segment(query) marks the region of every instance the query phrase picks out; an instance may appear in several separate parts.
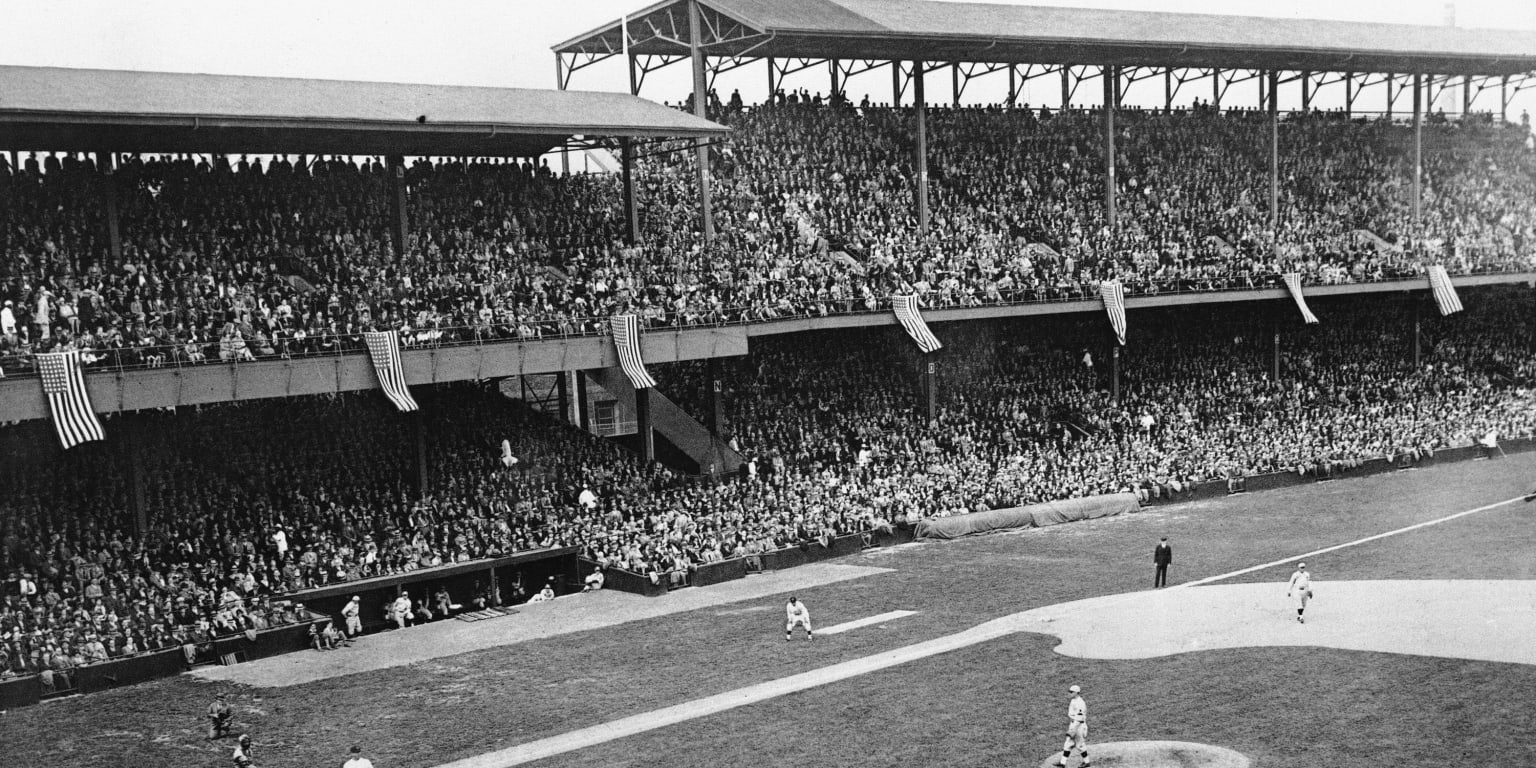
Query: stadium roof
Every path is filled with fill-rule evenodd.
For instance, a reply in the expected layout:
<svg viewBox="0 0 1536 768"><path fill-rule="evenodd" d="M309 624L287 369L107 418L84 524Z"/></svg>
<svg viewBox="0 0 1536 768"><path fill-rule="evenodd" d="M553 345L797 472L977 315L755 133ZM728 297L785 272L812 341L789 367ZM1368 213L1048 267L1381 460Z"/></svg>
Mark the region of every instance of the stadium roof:
<svg viewBox="0 0 1536 768"><path fill-rule="evenodd" d="M576 135L592 137L701 137L726 133L725 127L628 94L127 71L0 66L0 147L30 150L518 156L536 156Z"/></svg>
<svg viewBox="0 0 1536 768"><path fill-rule="evenodd" d="M1536 32L1195 14L911 0L699 0L706 15L706 52L708 56L1042 64L1112 64L1184 68L1261 69L1459 75L1514 75L1536 71ZM631 54L688 55L688 0L665 0L628 16ZM555 52L604 56L623 51L619 20L555 46Z"/></svg>

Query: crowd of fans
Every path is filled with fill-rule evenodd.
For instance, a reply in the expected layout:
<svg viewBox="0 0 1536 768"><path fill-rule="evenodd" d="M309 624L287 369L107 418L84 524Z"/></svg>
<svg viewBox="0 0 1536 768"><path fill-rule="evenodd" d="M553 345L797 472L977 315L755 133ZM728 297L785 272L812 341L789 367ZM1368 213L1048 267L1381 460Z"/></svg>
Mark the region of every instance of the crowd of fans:
<svg viewBox="0 0 1536 768"><path fill-rule="evenodd" d="M601 565L680 585L698 565L912 523L923 518L1103 493L1176 494L1208 481L1267 472L1335 473L1379 456L1413 461L1492 432L1505 438L1536 436L1536 360L1530 288L1480 290L1463 315L1426 321L1417 366L1407 314L1319 301L1325 324L1284 332L1280 379L1270 376L1273 318L1241 308L1183 308L1140 314L1122 358L1121 398L1111 397L1101 319L1008 319L943 336L934 416L923 406L914 346L894 328L759 339L750 356L721 363L729 439L749 459L740 478L687 479L480 384L421 390L422 422L397 413L376 393L204 407L197 412L123 414L112 430L130 449L95 443L57 454L36 449L52 440L40 421L4 429L0 445L8 470L0 481L0 675L44 674L63 688L78 665L308 619L288 596L316 587L547 547L573 545ZM689 408L702 408L711 386L696 363L655 366L663 390ZM144 525L136 522L134 494L143 494Z"/></svg>
<svg viewBox="0 0 1536 768"><path fill-rule="evenodd" d="M912 110L784 94L757 109L715 103L712 116L734 129L711 153L716 239L707 246L701 233L692 151L657 152L638 164L641 242L627 247L621 184L610 174L555 174L546 163L420 158L403 171L411 235L399 257L392 239L388 167L375 158L114 157L110 176L89 156L32 153L17 168L0 158L0 366L25 370L32 352L82 349L92 364L157 366L334 353L355 348L364 329L398 328L409 345L599 333L603 316L635 311L650 325L692 325L881 310L891 294L917 292L932 307L1089 297L1100 280L1119 278L1134 292L1250 287L1295 270L1311 284L1412 277L1427 263L1444 263L1452 273L1536 268L1536 160L1528 129L1475 116L1426 124L1422 225L1412 223L1412 130L1401 123L1323 113L1289 114L1281 125L1279 227L1269 221L1267 116L1254 112L1124 110L1116 120L1118 225L1106 220L1099 117L1090 110L967 108L929 110L931 221L926 233L915 222ZM112 255L108 211L115 209L120 255Z"/></svg>
<svg viewBox="0 0 1536 768"><path fill-rule="evenodd" d="M1293 114L1281 126L1280 226L1270 223L1266 117L1250 112L1124 110L1117 120L1117 226L1106 220L1098 116L1083 110L977 108L929 110L931 224L915 225L912 111L782 94L765 106L711 105L733 136L712 151L716 240L703 242L692 152L660 152L640 162L641 241L629 246L618 179L510 161L417 160L404 170L412 234L396 257L387 166L373 158L114 157L110 175L85 156L32 154L17 168L0 156L0 366L8 375L30 368L32 352L84 350L89 365L168 366L357 350L363 330L396 328L408 346L601 333L601 317L635 311L651 326L749 322L883 310L892 294L918 292L931 307L1085 298L1111 277L1135 292L1219 290L1263 285L1292 270L1316 284L1412 277L1434 262L1455 273L1536 269L1536 160L1527 129L1475 118L1427 124L1421 226L1413 225L1411 130L1398 122ZM51 455L46 423L0 428L0 577L0 676L39 674L63 689L79 665L307 619L289 596L314 587L559 545L575 545L599 564L681 584L695 566L956 513L1119 491L1155 498L1218 479L1268 472L1336 473L1378 456L1413 461L1484 435L1536 435L1536 368L1529 289L1484 290L1465 315L1430 322L1418 367L1401 321L1337 304L1320 327L1285 333L1280 378L1269 371L1269 318L1198 308L1139 315L1118 399L1111 396L1099 320L1009 320L945 337L935 414L925 409L911 343L891 329L758 339L749 357L723 363L730 441L748 457L742 477L722 482L685 478L477 384L423 391L419 424L368 394L122 415L111 426L132 448L98 443ZM700 414L709 384L695 364L656 367L662 390Z"/></svg>

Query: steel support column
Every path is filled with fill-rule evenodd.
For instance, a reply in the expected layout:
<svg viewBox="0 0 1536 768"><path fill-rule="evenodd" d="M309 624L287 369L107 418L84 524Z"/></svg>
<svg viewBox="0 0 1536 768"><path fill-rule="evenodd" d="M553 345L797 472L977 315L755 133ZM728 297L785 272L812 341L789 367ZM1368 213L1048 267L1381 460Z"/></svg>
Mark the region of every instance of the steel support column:
<svg viewBox="0 0 1536 768"><path fill-rule="evenodd" d="M923 367L923 386L925 397L925 406L926 418L930 422L937 418L937 382L935 362L929 356L925 355L922 361Z"/></svg>
<svg viewBox="0 0 1536 768"><path fill-rule="evenodd" d="M585 432L591 432L591 421L587 381L587 376L584 370L577 370L575 374L576 380L576 391L575 406L578 426Z"/></svg>
<svg viewBox="0 0 1536 768"><path fill-rule="evenodd" d="M706 110L707 95L705 56L700 42L702 34L700 0L689 0L689 18L690 32L689 45L692 63L694 102L694 114L701 119L707 119ZM714 239L709 163L710 159L708 144L697 142L696 157L703 242L708 246Z"/></svg>
<svg viewBox="0 0 1536 768"><path fill-rule="evenodd" d="M1280 380L1281 370L1281 335L1277 327L1272 333L1271 376L1271 381L1277 384Z"/></svg>
<svg viewBox="0 0 1536 768"><path fill-rule="evenodd" d="M635 187L633 179L634 152L631 138L625 137L620 139L621 155L621 173L623 189L626 227L626 242L631 245L637 244L640 240L640 231Z"/></svg>
<svg viewBox="0 0 1536 768"><path fill-rule="evenodd" d="M1271 227L1274 233L1274 245L1277 249L1279 241L1279 189L1278 174L1279 152L1278 129L1278 72L1272 69L1267 75L1267 105L1270 127L1270 191L1269 210Z"/></svg>
<svg viewBox="0 0 1536 768"><path fill-rule="evenodd" d="M1421 216L1421 191L1423 170L1422 163L1422 116L1423 110L1422 99L1423 91L1421 74L1415 73L1412 80L1413 94L1414 167L1412 194L1412 215L1415 244L1416 248L1420 236Z"/></svg>
<svg viewBox="0 0 1536 768"><path fill-rule="evenodd" d="M110 259L112 264L117 265L122 263L122 242L115 176L115 156L112 152L97 151L95 155L99 186L104 212Z"/></svg>
<svg viewBox="0 0 1536 768"><path fill-rule="evenodd" d="M1061 111L1065 112L1070 110L1071 87L1070 88L1071 69L1070 65L1063 65L1060 71L1061 103Z"/></svg>
<svg viewBox="0 0 1536 768"><path fill-rule="evenodd" d="M723 385L720 370L719 358L711 357L706 360L706 376L710 383L710 406L708 426L710 434L719 437L724 420Z"/></svg>
<svg viewBox="0 0 1536 768"><path fill-rule="evenodd" d="M771 105L776 104L775 94L777 86L776 79L776 63L773 57L766 58L767 70L767 84L768 88L765 103Z"/></svg>
<svg viewBox="0 0 1536 768"><path fill-rule="evenodd" d="M1312 93L1311 71L1306 71L1301 73L1302 91L1302 108L1304 112L1310 111L1311 107Z"/></svg>
<svg viewBox="0 0 1536 768"><path fill-rule="evenodd" d="M1472 83L1472 77L1469 75L1463 77L1462 108L1462 114L1464 118L1471 113L1473 100Z"/></svg>
<svg viewBox="0 0 1536 768"><path fill-rule="evenodd" d="M569 423L570 395L569 378L567 371L561 371L556 376L556 382L557 396L560 419L563 422Z"/></svg>
<svg viewBox="0 0 1536 768"><path fill-rule="evenodd" d="M921 61L913 61L916 132L916 155L915 159L917 178L916 197L919 232L927 233L929 222L928 176L927 159L926 110L924 85L925 75L925 63Z"/></svg>
<svg viewBox="0 0 1536 768"><path fill-rule="evenodd" d="M1111 361L1112 365L1111 376L1112 400L1117 406L1120 402L1120 392L1121 388L1120 371L1121 348L1118 344L1117 340L1112 339Z"/></svg>
<svg viewBox="0 0 1536 768"><path fill-rule="evenodd" d="M1165 71L1164 83L1165 89L1165 112L1171 112L1173 107L1173 70L1170 68Z"/></svg>
<svg viewBox="0 0 1536 768"><path fill-rule="evenodd" d="M635 389L636 421L638 434L643 462L648 466L655 462L655 445L650 403L650 396L651 388Z"/></svg>
<svg viewBox="0 0 1536 768"><path fill-rule="evenodd" d="M828 104L831 104L840 90L840 85L839 78L840 72L838 62L836 59L829 60L830 91L828 100Z"/></svg>
<svg viewBox="0 0 1536 768"><path fill-rule="evenodd" d="M1106 222L1110 228L1116 227L1116 200L1115 129L1114 121L1117 84L1117 67L1107 64L1103 69L1103 140L1105 171L1104 177Z"/></svg>
<svg viewBox="0 0 1536 768"><path fill-rule="evenodd" d="M1412 359L1415 370L1422 366L1421 354L1422 342L1422 329L1421 316L1422 302L1417 292L1409 293L1412 306L1412 320L1413 338Z"/></svg>
<svg viewBox="0 0 1536 768"><path fill-rule="evenodd" d="M562 91L566 90L567 84L567 79L564 68L564 63L561 55L557 53L555 59L557 89ZM562 178L568 176L570 172L569 150L562 145L561 152Z"/></svg>
<svg viewBox="0 0 1536 768"><path fill-rule="evenodd" d="M415 438L415 471L418 498L423 498L431 494L433 486L433 480L428 459L427 436L428 429L425 423L425 415L419 410L410 414Z"/></svg>
<svg viewBox="0 0 1536 768"><path fill-rule="evenodd" d="M1345 99L1345 114L1346 118L1352 117L1353 105L1355 94L1353 76L1353 72L1346 72L1344 76L1344 82L1346 94Z"/></svg>
<svg viewBox="0 0 1536 768"><path fill-rule="evenodd" d="M144 429L146 425L139 419L127 419L120 423L124 424L124 438L120 450L127 460L130 471L130 502L137 533L142 536L148 529L147 473L144 458L146 453Z"/></svg>
<svg viewBox="0 0 1536 768"><path fill-rule="evenodd" d="M1507 92L1510 76L1506 75L1501 77L1500 92L1500 119L1501 123L1508 123L1508 107L1509 101Z"/></svg>
<svg viewBox="0 0 1536 768"><path fill-rule="evenodd" d="M901 101L901 97L902 91L900 61L891 61L891 68L892 90L892 100L891 104L892 108L899 108Z"/></svg>
<svg viewBox="0 0 1536 768"><path fill-rule="evenodd" d="M960 64L956 62L951 64L952 98L952 106L956 108L960 107L960 96L961 92L960 79Z"/></svg>
<svg viewBox="0 0 1536 768"><path fill-rule="evenodd" d="M391 219L391 231L396 259L402 259L406 256L409 245L409 212L406 191L404 158L399 155L391 155L386 157Z"/></svg>

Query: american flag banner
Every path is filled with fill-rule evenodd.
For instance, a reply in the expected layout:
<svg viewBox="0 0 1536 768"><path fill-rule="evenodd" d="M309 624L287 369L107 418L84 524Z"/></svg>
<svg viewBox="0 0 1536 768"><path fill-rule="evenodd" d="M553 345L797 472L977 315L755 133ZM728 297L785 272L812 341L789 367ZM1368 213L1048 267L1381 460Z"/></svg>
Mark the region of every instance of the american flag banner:
<svg viewBox="0 0 1536 768"><path fill-rule="evenodd" d="M1319 322L1318 318L1311 312L1307 304L1301 288L1301 278L1299 273L1287 273L1282 276L1288 291L1298 307L1306 324L1315 324Z"/></svg>
<svg viewBox="0 0 1536 768"><path fill-rule="evenodd" d="M1440 265L1428 266L1428 277L1433 294L1442 316L1449 315L1464 310L1453 284L1444 267Z"/></svg>
<svg viewBox="0 0 1536 768"><path fill-rule="evenodd" d="M56 431L63 447L68 449L85 442L104 440L104 431L91 406L82 371L82 351L37 354L36 358L44 393L48 402Z"/></svg>
<svg viewBox="0 0 1536 768"><path fill-rule="evenodd" d="M1117 336L1118 342L1122 347L1126 341L1127 321L1125 307L1123 286L1116 280L1100 282L1099 291L1111 324Z"/></svg>
<svg viewBox="0 0 1536 768"><path fill-rule="evenodd" d="M640 346L640 334L637 317L631 314L610 317L611 328L621 367L627 378L636 389L654 388L657 382L646 372Z"/></svg>
<svg viewBox="0 0 1536 768"><path fill-rule="evenodd" d="M402 412L410 412L418 410L418 406L408 389L402 367L398 331L367 332L363 334L371 359L382 389L390 401Z"/></svg>
<svg viewBox="0 0 1536 768"><path fill-rule="evenodd" d="M919 304L916 295L892 296L894 314L909 336L916 342L923 353L930 353L942 348L942 344L930 330L921 315Z"/></svg>

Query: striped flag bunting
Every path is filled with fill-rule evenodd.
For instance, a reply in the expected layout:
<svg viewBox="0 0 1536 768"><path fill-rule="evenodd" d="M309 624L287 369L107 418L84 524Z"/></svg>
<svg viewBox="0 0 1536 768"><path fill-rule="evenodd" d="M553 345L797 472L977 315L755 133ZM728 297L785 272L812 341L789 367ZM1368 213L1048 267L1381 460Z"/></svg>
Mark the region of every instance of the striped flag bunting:
<svg viewBox="0 0 1536 768"><path fill-rule="evenodd" d="M894 314L906 332L917 344L923 353L930 353L942 348L942 344L930 330L921 315L917 297L914 295L892 296Z"/></svg>
<svg viewBox="0 0 1536 768"><path fill-rule="evenodd" d="M1442 265L1433 265L1428 268L1428 277L1433 294L1442 316L1449 315L1464 310L1453 284L1446 271Z"/></svg>
<svg viewBox="0 0 1536 768"><path fill-rule="evenodd" d="M402 365L398 331L383 331L367 332L363 334L373 366L385 395L401 412L410 412L418 410L418 406L408 389Z"/></svg>
<svg viewBox="0 0 1536 768"><path fill-rule="evenodd" d="M631 314L610 317L611 328L621 367L627 378L636 389L654 388L657 384L645 369L640 347L640 333L637 316Z"/></svg>
<svg viewBox="0 0 1536 768"><path fill-rule="evenodd" d="M62 445L66 450L84 442L104 440L104 431L91 406L82 371L82 351L36 354L38 370L41 375L42 387L52 414L55 428Z"/></svg>
<svg viewBox="0 0 1536 768"><path fill-rule="evenodd" d="M1099 291L1110 322L1115 332L1120 345L1124 346L1126 341L1127 321L1125 307L1123 287L1117 279L1100 283Z"/></svg>
<svg viewBox="0 0 1536 768"><path fill-rule="evenodd" d="M1297 273L1285 273L1283 279L1286 287L1301 313L1306 324L1315 324L1319 322L1318 318L1310 311L1301 288L1301 276Z"/></svg>

